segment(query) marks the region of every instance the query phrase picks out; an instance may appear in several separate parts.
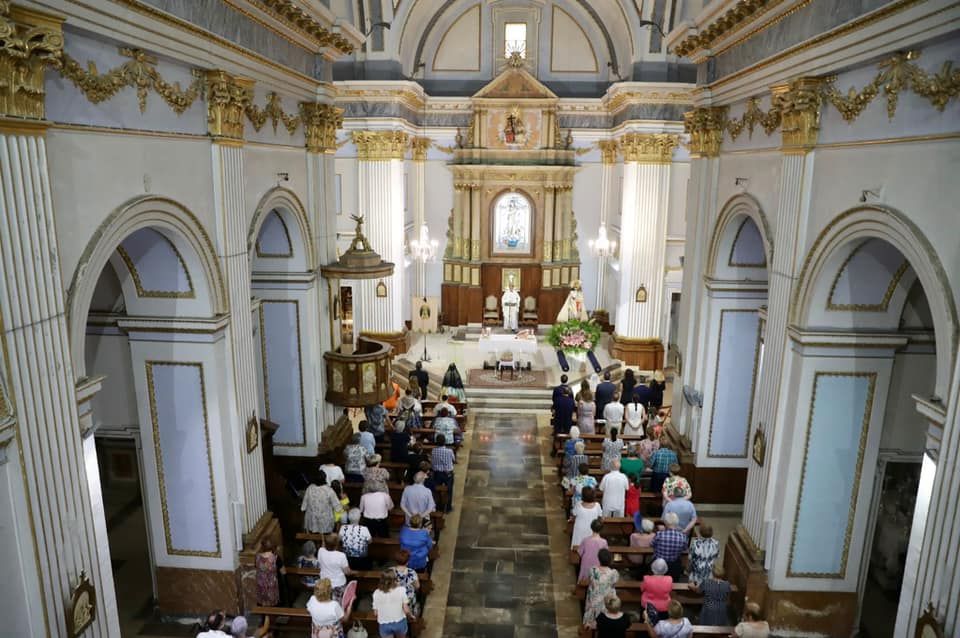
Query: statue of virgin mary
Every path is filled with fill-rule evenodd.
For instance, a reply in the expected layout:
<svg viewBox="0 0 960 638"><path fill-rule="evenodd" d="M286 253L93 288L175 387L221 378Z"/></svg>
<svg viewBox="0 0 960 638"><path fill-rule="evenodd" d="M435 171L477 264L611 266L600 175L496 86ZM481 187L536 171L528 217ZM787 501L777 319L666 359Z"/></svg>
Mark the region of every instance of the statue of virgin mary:
<svg viewBox="0 0 960 638"><path fill-rule="evenodd" d="M588 315L584 303L584 298L580 280L574 280L571 284L571 289L564 304L557 316L556 323L560 323L565 322L571 319L577 319L584 321L588 321Z"/></svg>

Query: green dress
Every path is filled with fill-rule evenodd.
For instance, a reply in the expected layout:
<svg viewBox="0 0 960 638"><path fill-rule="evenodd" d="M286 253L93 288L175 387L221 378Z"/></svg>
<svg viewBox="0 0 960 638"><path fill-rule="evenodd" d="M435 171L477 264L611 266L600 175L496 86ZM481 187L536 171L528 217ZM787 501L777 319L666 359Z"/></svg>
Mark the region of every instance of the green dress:
<svg viewBox="0 0 960 638"><path fill-rule="evenodd" d="M644 461L640 458L634 458L626 457L621 460L621 472L628 476L635 475L642 475L645 467Z"/></svg>

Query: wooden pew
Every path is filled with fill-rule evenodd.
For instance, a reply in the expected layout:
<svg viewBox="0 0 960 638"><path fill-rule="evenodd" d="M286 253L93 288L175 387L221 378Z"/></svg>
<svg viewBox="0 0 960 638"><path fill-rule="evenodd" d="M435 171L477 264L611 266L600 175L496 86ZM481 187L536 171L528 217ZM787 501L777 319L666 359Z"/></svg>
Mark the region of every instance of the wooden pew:
<svg viewBox="0 0 960 638"><path fill-rule="evenodd" d="M598 450L602 449L602 441L608 437L604 434L581 434L580 438L584 439L587 449ZM570 438L568 434L558 434L553 437L553 448L558 451L563 449L566 443ZM618 437L626 442L627 445L634 443L638 443L646 438L644 435L624 435Z"/></svg>
<svg viewBox="0 0 960 638"><path fill-rule="evenodd" d="M275 636L296 636L300 638L310 635L311 620L310 613L305 608L268 607L259 606L251 608L250 612L270 619L270 628ZM355 620L360 621L370 636L379 636L379 630L374 611L363 612L354 610L351 614L348 622L344 623L344 631L348 630ZM425 624L422 618L418 618L410 623L411 636L419 635L423 631Z"/></svg>
<svg viewBox="0 0 960 638"><path fill-rule="evenodd" d="M603 527L600 533L604 538L611 537L629 537L635 530L634 519L629 517L609 517L603 519ZM566 530L568 534L572 534L573 528L573 522L568 520ZM657 525L663 524L662 518L648 517ZM704 521L698 518L695 527L701 525Z"/></svg>
<svg viewBox="0 0 960 638"><path fill-rule="evenodd" d="M607 548L613 556L613 566L636 567L638 565L629 560L628 556L636 556L646 559L654 554L653 548L649 547L614 546L612 545ZM579 567L580 561L580 556L575 546L569 550L569 563L574 566ZM681 559L685 562L687 559L688 552L684 551Z"/></svg>
<svg viewBox="0 0 960 638"><path fill-rule="evenodd" d="M642 581L634 580L621 580L616 583L617 596L625 603L640 603L642 594ZM689 583L675 583L673 585L673 597L685 606L701 606L703 597L702 593L692 591ZM576 597L583 602L586 598L587 586L578 583L576 589ZM731 585L731 593L739 591L735 585Z"/></svg>
<svg viewBox="0 0 960 638"><path fill-rule="evenodd" d="M373 538L368 548L368 556L376 561L384 562L393 561L397 552L400 548L399 538L394 537L389 538ZM295 538L299 541L311 540L315 542L322 543L324 535L306 532L298 532ZM439 549L437 544L435 543L429 552L428 557L431 562L439 556Z"/></svg>
<svg viewBox="0 0 960 638"><path fill-rule="evenodd" d="M343 487L345 493L350 500L352 506L358 506L362 495L363 484L355 482L346 482ZM388 484L389 493L396 507L398 507L401 499L403 490L406 486L402 483L393 482ZM448 489L446 485L442 485L436 488L436 492L435 503L438 510L443 511L446 509L447 497Z"/></svg>
<svg viewBox="0 0 960 638"><path fill-rule="evenodd" d="M352 575L348 577L348 580L356 580L358 583L358 594L371 594L377 588L382 571L380 570L371 570L367 571L355 571ZM286 567L287 576L296 577L297 585L302 586L300 576L311 576L318 577L320 574L320 568L308 568ZM433 585L430 574L426 571L418 571L417 573L420 584L420 593L427 595L432 591Z"/></svg>
<svg viewBox="0 0 960 638"><path fill-rule="evenodd" d="M693 632L690 638L709 638L717 636L728 636L732 635L734 631L734 627L728 626L721 627L717 626L705 626L693 625ZM645 623L632 623L627 631L626 636L629 638L658 638L652 627Z"/></svg>

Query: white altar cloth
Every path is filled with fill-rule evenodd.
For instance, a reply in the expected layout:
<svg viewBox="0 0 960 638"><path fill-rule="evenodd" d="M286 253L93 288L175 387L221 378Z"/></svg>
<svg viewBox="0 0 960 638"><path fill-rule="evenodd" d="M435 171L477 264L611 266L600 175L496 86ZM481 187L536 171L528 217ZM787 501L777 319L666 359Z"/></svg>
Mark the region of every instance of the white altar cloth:
<svg viewBox="0 0 960 638"><path fill-rule="evenodd" d="M478 342L478 347L481 353L485 355L491 353L495 354L498 358L502 352L513 352L515 360L519 354L532 354L537 352L538 348L538 343L535 336L521 337L511 334L491 334L489 335L481 336Z"/></svg>

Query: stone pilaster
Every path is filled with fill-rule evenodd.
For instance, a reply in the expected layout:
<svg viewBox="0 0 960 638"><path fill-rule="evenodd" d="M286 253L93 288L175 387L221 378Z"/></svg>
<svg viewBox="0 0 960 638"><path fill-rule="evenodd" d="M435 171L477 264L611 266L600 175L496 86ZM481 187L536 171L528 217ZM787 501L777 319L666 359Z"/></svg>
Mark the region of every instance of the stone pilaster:
<svg viewBox="0 0 960 638"><path fill-rule="evenodd" d="M259 447L251 453L247 452L245 437L247 421L257 415L257 376L250 299L251 270L247 244L248 229L244 196L244 168L243 163L244 111L252 95L253 81L234 76L219 69L206 72L207 87L208 131L212 138L213 186L216 227L216 244L227 291L231 322L228 331L234 401L234 410L229 419L232 442L241 461L236 469L242 473L234 478L243 485L244 532L252 531L267 510L262 454Z"/></svg>
<svg viewBox="0 0 960 638"><path fill-rule="evenodd" d="M705 292L702 276L706 268L705 260L718 204L719 154L723 133L725 107L696 108L685 114L685 129L689 136L689 146L691 154L691 171L687 191L687 216L682 285L684 310L681 314L678 339L681 355L680 383L674 383L673 424L683 434L690 434L693 430L692 414L695 409L687 405L683 397L683 386L688 385L701 392L697 386L698 372L704 363L702 355L707 329L703 307Z"/></svg>
<svg viewBox="0 0 960 638"><path fill-rule="evenodd" d="M32 636L66 635L65 604L84 572L100 596L113 597L113 583L103 539L98 539L88 484L99 477L89 475L84 452L65 316L64 298L45 143L44 68L59 64L63 43L60 18L0 2L0 135L0 163L3 187L0 191L0 346L0 426L2 451L17 453L9 458L10 492L14 505L11 520L22 522L13 551L21 557L20 566L8 564L10 584L24 593L26 603L4 619L8 629ZM120 635L115 605L105 604L99 609L87 634L97 638Z"/></svg>
<svg viewBox="0 0 960 638"><path fill-rule="evenodd" d="M780 398L785 353L788 346L787 329L790 300L801 269L803 238L809 213L809 191L815 153L810 151L816 145L821 100L810 95L819 80L803 78L771 88L772 105L780 112L783 129L780 179L772 262L769 267L768 310L765 335L763 371L758 380L755 423L764 429L768 449L773 450L779 447L778 437L786 423L793 423L794 415L785 413ZM751 462L749 466L744 511L744 527L757 545L764 549L764 522L769 519L779 519L779 510L782 506L768 489L770 477L780 475L779 456L771 453L763 467Z"/></svg>
<svg viewBox="0 0 960 638"><path fill-rule="evenodd" d="M421 227L426 223L425 216L425 194L426 164L427 151L432 144L432 140L427 137L416 137L411 140L413 181L414 187L413 198L414 236L419 237ZM426 295L426 264L418 260L414 260L414 270L415 290L417 295Z"/></svg>
<svg viewBox="0 0 960 638"><path fill-rule="evenodd" d="M356 332L395 343L405 332L402 300L407 292L404 280L403 263L404 258L403 161L408 142L407 133L400 131L353 131L352 137L358 153L359 193L359 212L364 218L371 247L386 261L394 263L396 267L392 275L381 280L360 280L356 288L360 294L354 300ZM386 289L386 296L377 296L376 291L382 281Z"/></svg>
<svg viewBox="0 0 960 638"><path fill-rule="evenodd" d="M673 152L679 142L678 135L629 133L620 138L620 147L624 157L621 231L619 304L616 313L616 332L613 337L611 351L614 356L646 369L661 368L663 355L662 337L659 333L663 291L670 171Z"/></svg>
<svg viewBox="0 0 960 638"><path fill-rule="evenodd" d="M601 153L600 227L609 231L607 224L613 204L613 173L619 149L618 143L614 140L602 140L598 143ZM596 293L595 314L607 320L609 316L605 308L605 292L606 274L608 257L602 256L598 258Z"/></svg>

